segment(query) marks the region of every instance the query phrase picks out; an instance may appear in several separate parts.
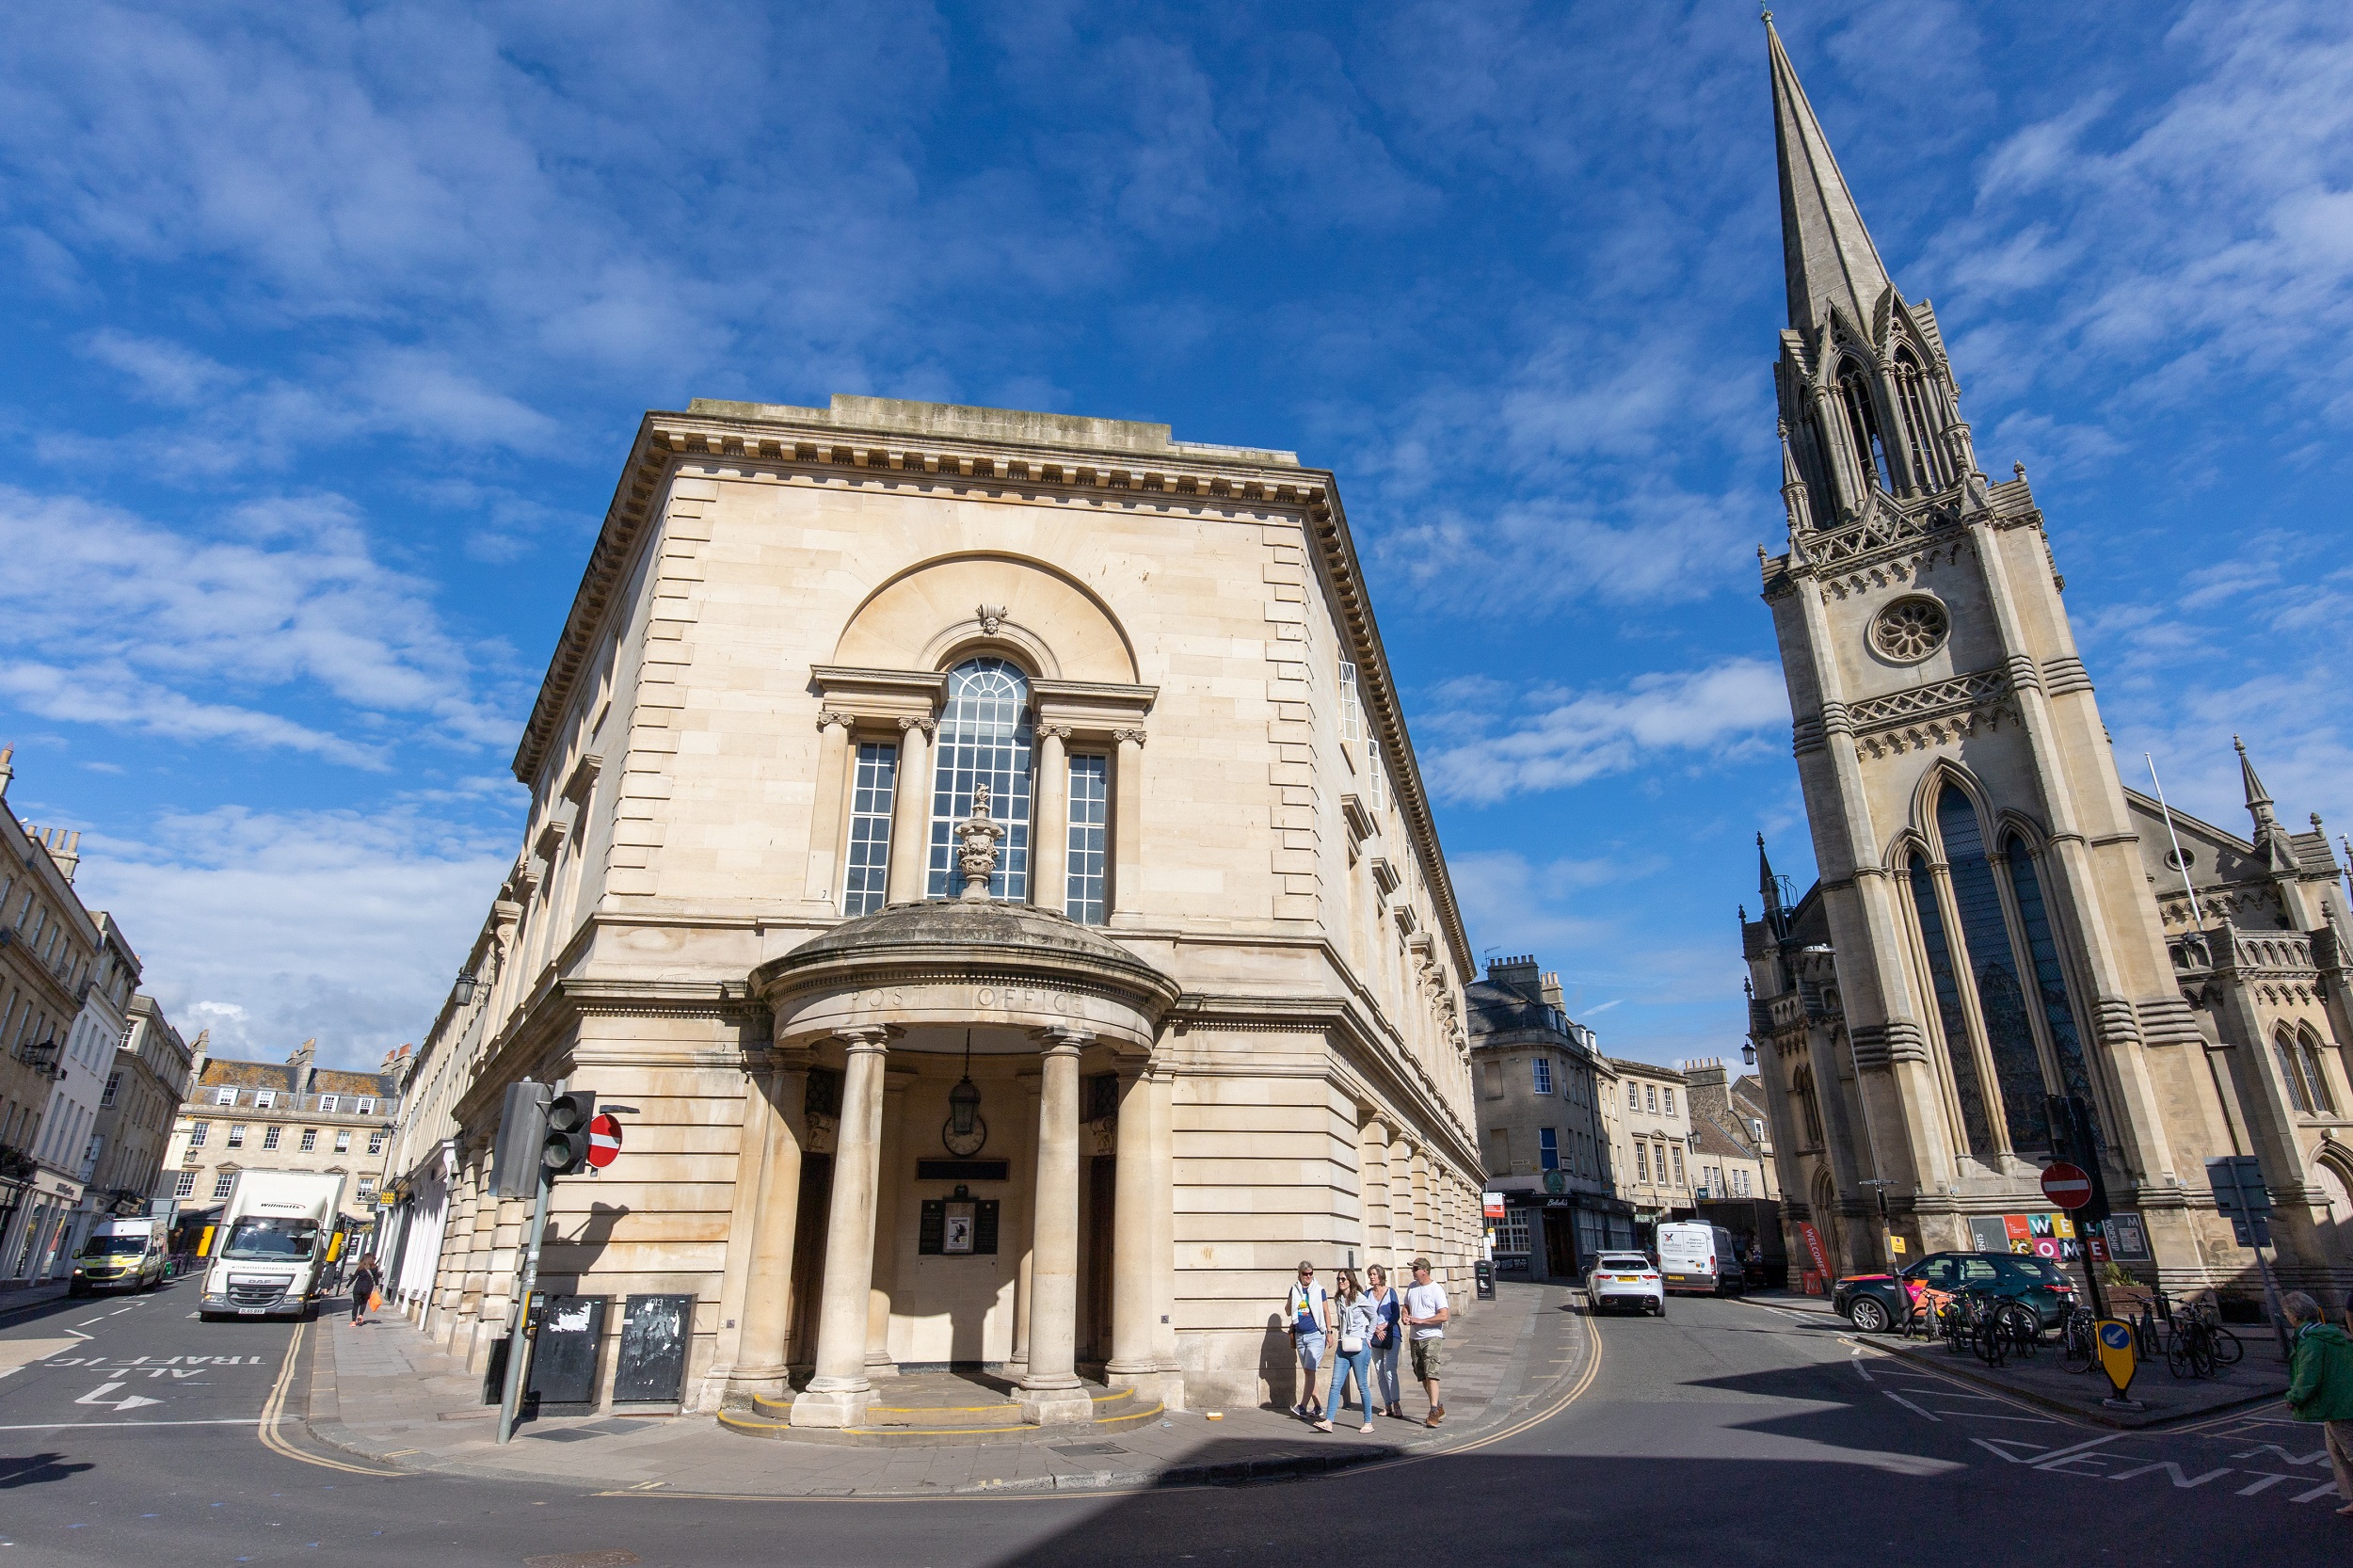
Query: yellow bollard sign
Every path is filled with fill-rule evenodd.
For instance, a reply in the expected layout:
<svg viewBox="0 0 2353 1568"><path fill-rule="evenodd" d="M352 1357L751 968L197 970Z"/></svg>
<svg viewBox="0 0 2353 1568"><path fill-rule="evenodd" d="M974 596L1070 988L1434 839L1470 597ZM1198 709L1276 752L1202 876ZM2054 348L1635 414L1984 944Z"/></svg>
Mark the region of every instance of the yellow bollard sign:
<svg viewBox="0 0 2353 1568"><path fill-rule="evenodd" d="M2115 1399L2125 1399L2137 1369L2134 1332L2131 1324L2117 1319L2101 1319L2094 1325L2095 1344L2100 1364L2115 1391Z"/></svg>

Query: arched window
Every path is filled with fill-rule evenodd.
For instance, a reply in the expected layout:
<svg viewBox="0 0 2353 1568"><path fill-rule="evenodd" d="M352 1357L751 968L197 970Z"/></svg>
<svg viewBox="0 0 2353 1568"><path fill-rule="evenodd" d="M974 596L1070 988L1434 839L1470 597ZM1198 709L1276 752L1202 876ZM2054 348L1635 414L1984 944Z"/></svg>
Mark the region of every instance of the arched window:
<svg viewBox="0 0 2353 1568"><path fill-rule="evenodd" d="M1938 801L1937 819L1949 873L1962 947L1976 985L2011 1147L2022 1152L2045 1144L2045 1082L2016 958L1974 804L1961 789L1947 784Z"/></svg>
<svg viewBox="0 0 2353 1568"><path fill-rule="evenodd" d="M2305 1080L2303 1068L2296 1044L2287 1029L2283 1026L2275 1036L2274 1045L2279 1066L2294 1110L2301 1114L2312 1114L2315 1111L2314 1102Z"/></svg>
<svg viewBox="0 0 2353 1568"><path fill-rule="evenodd" d="M1825 1142L1813 1072L1810 1065L1801 1064L1793 1071L1791 1079L1791 1093L1798 1102L1808 1148L1821 1148Z"/></svg>
<svg viewBox="0 0 2353 1568"><path fill-rule="evenodd" d="M2333 1116L2337 1114L2337 1106L2332 1087L2326 1070L2325 1054L2320 1043L2310 1031L2299 1031L2299 1046L2316 1112L2324 1115Z"/></svg>
<svg viewBox="0 0 2353 1568"><path fill-rule="evenodd" d="M1950 948L1930 873L1924 859L1915 854L1910 861L1909 881L1929 968L1932 987L1970 1151L1981 1159L1992 1160L1996 1152L1987 1115L1977 1064L1950 956Z"/></svg>
<svg viewBox="0 0 2353 1568"><path fill-rule="evenodd" d="M991 789L990 817L1006 828L989 891L993 898L1014 902L1026 901L1030 841L1032 753L1029 683L1021 670L1000 657L985 656L966 661L950 671L944 708L937 731L927 889L930 898L952 898L961 890L961 876L952 877L954 862L953 824L971 815L974 785L984 780Z"/></svg>
<svg viewBox="0 0 2353 1568"><path fill-rule="evenodd" d="M1937 487L1945 483L1943 463L1935 446L1936 423L1930 416L1930 402L1923 370L1909 347L1898 347L1894 361L1897 402L1916 479L1924 487Z"/></svg>
<svg viewBox="0 0 2353 1568"><path fill-rule="evenodd" d="M1838 378L1839 398L1846 414L1860 472L1867 484L1875 478L1879 488L1891 493L1895 490L1872 397L1859 367L1850 360L1843 366Z"/></svg>
<svg viewBox="0 0 2353 1568"><path fill-rule="evenodd" d="M2095 1106L2089 1074L2033 859L2022 839L2014 834L2008 840L2006 857L2043 1010L2064 1093L2081 1097L2087 1106ZM2094 1137L2105 1147L2094 1113Z"/></svg>

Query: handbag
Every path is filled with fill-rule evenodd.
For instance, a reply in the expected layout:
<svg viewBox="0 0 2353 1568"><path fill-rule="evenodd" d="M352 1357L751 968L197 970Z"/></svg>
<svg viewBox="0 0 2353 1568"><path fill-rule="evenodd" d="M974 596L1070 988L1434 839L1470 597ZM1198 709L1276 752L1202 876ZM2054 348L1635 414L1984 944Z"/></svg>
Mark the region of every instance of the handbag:
<svg viewBox="0 0 2353 1568"><path fill-rule="evenodd" d="M380 1289L372 1291L369 1300L369 1311L381 1311L383 1304L383 1297Z"/></svg>
<svg viewBox="0 0 2353 1568"><path fill-rule="evenodd" d="M1365 1348L1365 1340L1361 1336L1352 1335L1343 1335L1340 1339L1339 1346L1342 1354L1353 1355L1361 1352Z"/></svg>

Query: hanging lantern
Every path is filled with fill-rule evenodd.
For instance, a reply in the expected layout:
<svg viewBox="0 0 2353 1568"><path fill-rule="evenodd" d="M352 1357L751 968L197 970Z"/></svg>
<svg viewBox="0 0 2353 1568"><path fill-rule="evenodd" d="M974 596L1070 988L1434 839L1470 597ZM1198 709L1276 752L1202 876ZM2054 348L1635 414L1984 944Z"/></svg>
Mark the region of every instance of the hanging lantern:
<svg viewBox="0 0 2353 1568"><path fill-rule="evenodd" d="M959 1156L968 1156L978 1151L987 1139L985 1127L977 1114L983 1096L969 1075L971 1034L968 1029L964 1075L949 1093L950 1116L943 1131L943 1144L951 1152Z"/></svg>

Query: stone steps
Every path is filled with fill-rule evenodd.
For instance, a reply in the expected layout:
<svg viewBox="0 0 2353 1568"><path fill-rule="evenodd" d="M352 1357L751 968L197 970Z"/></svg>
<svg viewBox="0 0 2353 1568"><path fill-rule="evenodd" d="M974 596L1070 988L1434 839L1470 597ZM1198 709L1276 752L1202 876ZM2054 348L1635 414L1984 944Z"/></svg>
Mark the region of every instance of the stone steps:
<svg viewBox="0 0 2353 1568"><path fill-rule="evenodd" d="M867 1447L904 1445L928 1446L1016 1441L1049 1431L1023 1419L1017 1401L999 1400L966 1404L931 1403L870 1406L865 1425L850 1429L792 1428L790 1421L791 1400L754 1398L750 1412L722 1411L716 1418L723 1429L749 1436ZM1146 1402L1132 1388L1090 1389L1091 1421L1058 1424L1049 1430L1056 1435L1101 1432L1132 1427L1161 1416L1164 1407L1157 1398Z"/></svg>

